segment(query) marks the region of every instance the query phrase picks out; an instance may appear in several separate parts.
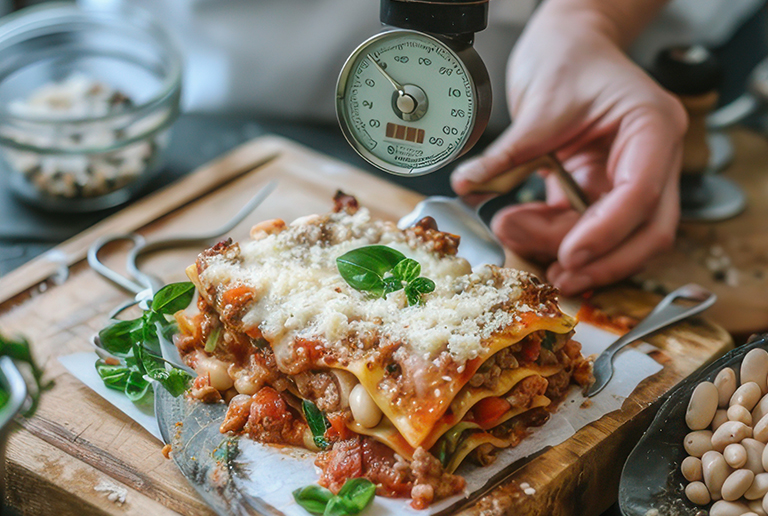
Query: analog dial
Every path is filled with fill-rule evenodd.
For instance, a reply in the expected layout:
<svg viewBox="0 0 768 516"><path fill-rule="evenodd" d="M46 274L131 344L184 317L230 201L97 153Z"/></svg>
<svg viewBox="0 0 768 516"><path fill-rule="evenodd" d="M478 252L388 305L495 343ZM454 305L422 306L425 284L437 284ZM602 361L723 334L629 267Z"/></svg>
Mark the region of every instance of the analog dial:
<svg viewBox="0 0 768 516"><path fill-rule="evenodd" d="M406 175L417 175L432 172L456 158L468 148L467 143L477 136L475 129L478 116L478 92L475 80L465 63L453 49L437 38L416 31L394 30L377 35L362 44L349 58L340 75L337 94L337 112L344 134L360 155L376 166L391 173Z"/></svg>

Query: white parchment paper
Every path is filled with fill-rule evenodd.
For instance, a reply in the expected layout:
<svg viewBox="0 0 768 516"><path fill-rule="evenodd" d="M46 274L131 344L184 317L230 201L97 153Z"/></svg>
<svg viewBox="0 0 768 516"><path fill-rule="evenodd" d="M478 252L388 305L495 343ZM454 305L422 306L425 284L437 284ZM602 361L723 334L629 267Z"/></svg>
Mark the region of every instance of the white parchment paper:
<svg viewBox="0 0 768 516"><path fill-rule="evenodd" d="M615 374L604 390L592 398L589 406L582 408L584 399L580 391L575 388L545 425L532 430L531 434L516 447L501 451L493 464L482 468L464 463L457 472L468 481L465 493L434 504L428 510L416 511L410 507L409 500L378 497L366 512L367 516L409 513L423 516L439 512L481 488L494 476L510 464L533 454L547 447L559 444L574 435L576 431L606 414L619 409L624 401L642 380L660 371L663 367L645 353L657 348L643 343L638 349L626 348L615 357ZM317 482L318 474L314 465L314 454L298 452L287 453L243 438L240 443L241 454L238 460L251 463L250 480L240 485L250 493L289 516L306 516L307 512L295 503L290 493L297 488ZM159 429L149 406L141 410L119 392L106 388L93 367L97 357L94 353L79 353L58 358L64 367L76 377L142 426L159 439ZM575 339L583 344L583 355L598 354L616 340L616 335L581 322L576 329Z"/></svg>

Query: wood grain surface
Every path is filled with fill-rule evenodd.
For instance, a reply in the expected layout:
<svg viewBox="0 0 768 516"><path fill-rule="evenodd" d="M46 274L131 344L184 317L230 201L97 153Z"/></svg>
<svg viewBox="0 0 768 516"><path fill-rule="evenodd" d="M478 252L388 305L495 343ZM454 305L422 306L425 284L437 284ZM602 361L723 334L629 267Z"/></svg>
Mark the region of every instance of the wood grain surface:
<svg viewBox="0 0 768 516"><path fill-rule="evenodd" d="M55 359L59 356L90 349L89 340L106 322L109 310L131 297L98 276L82 261L89 244L104 234L137 231L149 239L212 229L225 223L268 180L279 179L277 191L229 235L237 240L246 238L251 225L263 219L278 217L289 219L330 210L332 194L339 188L353 194L378 217L395 220L412 209L421 196L282 139L268 136L251 142L175 184L109 218L61 246L63 260L70 265L69 278L60 285L46 279L58 268L48 256L31 262L0 281L0 327L5 333L23 332L33 342L34 352L57 384L44 395L37 416L21 422L8 443L8 502L24 514L87 515L121 514L148 515L207 515L211 513L171 462L161 455L161 443L70 375ZM582 429L568 441L543 453L512 475L508 482L465 510L467 514L597 515L615 501L621 464L652 416L651 404L687 375L732 347L730 336L719 327L704 320L692 320L654 337L651 342L662 350L654 357L666 366L663 371L642 383L621 409ZM620 314L642 316L657 300L646 293L615 287L597 295L594 302ZM167 282L183 280L185 266L193 261L200 248L166 251L147 258L143 267ZM119 269L125 257L126 246L114 245L103 252L104 261ZM107 485L126 492L125 504L114 503L95 487ZM537 491L533 496L523 495L517 485L525 481ZM278 157L257 169L252 168L277 152Z"/></svg>
<svg viewBox="0 0 768 516"><path fill-rule="evenodd" d="M684 223L680 226L674 248L653 260L639 278L659 283L670 291L690 281L700 284L718 295L718 303L707 312L707 317L738 337L736 341L743 341L749 334L768 331L768 142L764 136L744 129L730 131L735 155L734 161L722 174L734 181L746 192L747 208L743 213L729 220L713 223Z"/></svg>

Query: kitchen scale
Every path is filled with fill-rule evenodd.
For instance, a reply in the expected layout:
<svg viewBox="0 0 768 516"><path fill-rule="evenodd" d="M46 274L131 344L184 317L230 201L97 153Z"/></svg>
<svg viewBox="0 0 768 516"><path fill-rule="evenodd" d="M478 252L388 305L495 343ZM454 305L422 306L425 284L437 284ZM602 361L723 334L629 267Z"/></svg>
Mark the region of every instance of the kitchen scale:
<svg viewBox="0 0 768 516"><path fill-rule="evenodd" d="M380 18L386 29L363 42L350 56L343 67L337 83L336 109L340 125L347 140L366 161L391 174L413 176L431 173L450 163L471 149L485 129L490 115L492 96L488 72L481 58L473 47L474 34L486 28L488 15L488 0L381 0Z"/></svg>

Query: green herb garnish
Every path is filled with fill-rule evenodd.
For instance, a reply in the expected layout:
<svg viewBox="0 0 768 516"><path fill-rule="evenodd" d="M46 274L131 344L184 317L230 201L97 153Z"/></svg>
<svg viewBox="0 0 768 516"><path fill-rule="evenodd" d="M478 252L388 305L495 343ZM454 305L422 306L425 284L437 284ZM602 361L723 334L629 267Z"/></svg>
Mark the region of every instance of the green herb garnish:
<svg viewBox="0 0 768 516"><path fill-rule="evenodd" d="M99 359L96 363L96 370L108 388L123 391L132 402L143 402L153 393L150 379L160 382L175 398L186 390L191 377L186 371L173 367L166 367L167 362L161 357L160 339L166 339L177 330L175 322L170 316L177 311L186 308L191 302L194 296L194 285L189 282L168 284L158 291L141 317L127 321L116 321L98 333L101 347L114 356L106 359ZM214 346L218 336L214 340Z"/></svg>
<svg viewBox="0 0 768 516"><path fill-rule="evenodd" d="M26 372L23 368L19 368L26 381L28 388L28 406L23 406L23 415L30 418L35 412L39 403L41 393L53 386L53 381L43 382L43 370L37 366L36 362L32 356L29 342L22 337L17 337L13 339L7 338L0 335L0 356L7 356L14 360L18 365L23 364L27 365ZM0 387L0 407L4 406L10 398L10 393Z"/></svg>
<svg viewBox="0 0 768 516"><path fill-rule="evenodd" d="M345 516L359 514L369 505L375 496L376 486L370 480L363 478L351 478L346 481L337 495L333 495L329 490L315 485L306 486L293 492L293 497L299 505L311 513L326 516Z"/></svg>
<svg viewBox="0 0 768 516"><path fill-rule="evenodd" d="M554 333L549 331L545 331L545 333L541 343L542 347L550 351L553 351L553 348L556 342L557 335Z"/></svg>
<svg viewBox="0 0 768 516"><path fill-rule="evenodd" d="M417 261L406 257L398 251L389 247L381 245L371 245L352 250L337 258L337 267L344 280L351 286L357 290L368 292L372 297L382 297L399 290L404 289L409 306L413 306L422 302L422 296L435 290L435 282L427 278L420 277L421 267Z"/></svg>
<svg viewBox="0 0 768 516"><path fill-rule="evenodd" d="M313 439L315 444L319 449L323 450L328 448L331 445L325 437L325 433L330 424L324 414L319 410L315 404L308 400L303 400L302 404L302 408L309 427L313 435Z"/></svg>

